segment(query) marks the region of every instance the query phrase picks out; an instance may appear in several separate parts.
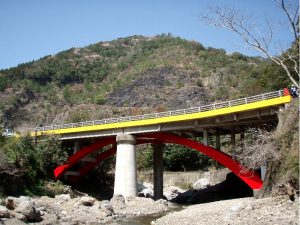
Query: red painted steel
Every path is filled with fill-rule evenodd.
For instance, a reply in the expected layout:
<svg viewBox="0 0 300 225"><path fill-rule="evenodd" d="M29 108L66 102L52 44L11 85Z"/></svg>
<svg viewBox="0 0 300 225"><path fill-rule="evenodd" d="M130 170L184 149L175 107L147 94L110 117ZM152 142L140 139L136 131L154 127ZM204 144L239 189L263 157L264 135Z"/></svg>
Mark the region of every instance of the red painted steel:
<svg viewBox="0 0 300 225"><path fill-rule="evenodd" d="M241 164L240 164L234 160L228 155L211 147L204 145L193 140L178 136L166 133L153 133L151 134L145 134L137 136L137 144L154 143L160 142L161 143L170 143L182 145L196 150L212 158L229 169L243 180L247 184L253 189L261 189L263 182L260 178L259 174L254 171L250 171L246 173L239 172L244 169ZM75 164L79 162L81 158L82 158L94 151L110 144L115 144L115 138L104 138L91 145L84 148L69 158L67 164L57 167L54 172L56 180L62 176L64 172ZM96 158L96 162L91 162L85 163L84 167L79 169L79 176L70 176L72 181L78 181L80 177L84 175L94 167L104 160L116 153L116 146L111 147L113 148L99 154Z"/></svg>
<svg viewBox="0 0 300 225"><path fill-rule="evenodd" d="M64 172L73 166L77 163L83 158L89 154L95 151L100 149L105 146L112 144L115 144L115 137L107 137L109 138L104 138L80 150L73 155L69 157L66 163L66 164L59 166L54 170L54 178L56 179L60 179Z"/></svg>
<svg viewBox="0 0 300 225"><path fill-rule="evenodd" d="M68 178L68 181L73 184L78 183L79 180L87 173L103 161L114 155L116 152L116 145L113 146L113 147L108 150L104 152L101 152L96 158L95 162L91 162L85 163L83 167L78 170L79 174L79 175L74 176L70 176L71 179ZM160 143L162 142L155 140L151 139L145 140L139 139L136 141L136 145L151 143Z"/></svg>
<svg viewBox="0 0 300 225"><path fill-rule="evenodd" d="M290 94L289 89L288 88L284 88L283 90L284 96L289 96Z"/></svg>
<svg viewBox="0 0 300 225"><path fill-rule="evenodd" d="M160 140L165 143L171 143L183 145L190 148L194 149L200 152L217 161L229 169L239 177L247 184L253 189L262 189L263 182L260 178L259 174L254 171L250 171L246 173L239 172L243 169L243 166L233 159L228 155L211 147L204 145L193 140L178 136L166 133L153 133L151 134L144 134L143 137L154 138Z"/></svg>

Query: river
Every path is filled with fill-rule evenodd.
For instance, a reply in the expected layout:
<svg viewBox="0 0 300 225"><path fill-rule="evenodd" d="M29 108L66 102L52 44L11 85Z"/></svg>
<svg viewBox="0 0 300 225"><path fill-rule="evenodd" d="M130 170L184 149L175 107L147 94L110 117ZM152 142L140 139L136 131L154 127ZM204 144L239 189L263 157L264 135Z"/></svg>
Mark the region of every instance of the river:
<svg viewBox="0 0 300 225"><path fill-rule="evenodd" d="M170 213L173 212L182 210L184 207L184 205L181 205L174 203L169 202L168 209L167 211L160 213L144 216L140 216L128 217L118 220L114 222L110 223L110 225L150 225L152 221L153 221Z"/></svg>

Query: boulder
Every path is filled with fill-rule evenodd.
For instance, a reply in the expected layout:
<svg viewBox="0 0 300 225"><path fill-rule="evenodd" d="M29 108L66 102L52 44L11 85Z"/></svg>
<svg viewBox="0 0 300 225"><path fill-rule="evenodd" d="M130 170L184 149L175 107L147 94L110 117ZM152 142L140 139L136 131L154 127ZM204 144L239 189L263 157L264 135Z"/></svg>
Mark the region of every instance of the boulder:
<svg viewBox="0 0 300 225"><path fill-rule="evenodd" d="M110 201L113 207L113 211L115 212L119 210L121 210L125 208L126 208L125 198L121 195L114 195L112 199Z"/></svg>
<svg viewBox="0 0 300 225"><path fill-rule="evenodd" d="M0 218L9 218L10 217L8 209L4 206L0 206Z"/></svg>
<svg viewBox="0 0 300 225"><path fill-rule="evenodd" d="M209 180L205 178L202 178L198 180L192 185L193 189L198 190L198 191L206 188L210 186L210 182Z"/></svg>
<svg viewBox="0 0 300 225"><path fill-rule="evenodd" d="M9 196L9 198L8 196L5 200L5 205L9 210L13 210L22 202L27 201L31 201L30 197L25 196L21 196L18 198Z"/></svg>
<svg viewBox="0 0 300 225"><path fill-rule="evenodd" d="M7 209L14 210L16 206L17 202L16 204L16 198L14 197L9 196L9 198L8 196L5 200L5 205Z"/></svg>
<svg viewBox="0 0 300 225"><path fill-rule="evenodd" d="M145 182L141 183L138 183L138 197L140 197L153 198L154 194L153 188L153 184Z"/></svg>
<svg viewBox="0 0 300 225"><path fill-rule="evenodd" d="M96 200L92 197L88 196L83 196L82 198L81 196L80 202L82 205L87 206L93 206L95 201Z"/></svg>
<svg viewBox="0 0 300 225"><path fill-rule="evenodd" d="M70 194L63 194L59 195L56 195L55 198L56 199L62 202L66 202L70 200L71 200L71 198Z"/></svg>
<svg viewBox="0 0 300 225"><path fill-rule="evenodd" d="M23 214L14 212L14 215L15 219L19 220L20 221L27 222L28 220L28 218Z"/></svg>
<svg viewBox="0 0 300 225"><path fill-rule="evenodd" d="M111 216L112 216L114 212L113 213L113 208L112 204L108 201L102 201L100 205L101 212L102 210L103 212L104 213L106 217Z"/></svg>
<svg viewBox="0 0 300 225"><path fill-rule="evenodd" d="M164 190L164 196L168 201L172 201L174 199L180 194L184 192L184 190L178 187L172 186L168 187L168 188Z"/></svg>
<svg viewBox="0 0 300 225"><path fill-rule="evenodd" d="M138 193L138 197L153 198L154 194L153 190L151 189L146 188L144 189Z"/></svg>
<svg viewBox="0 0 300 225"><path fill-rule="evenodd" d="M125 198L121 195L114 195L112 199L110 200L112 204L125 204Z"/></svg>
<svg viewBox="0 0 300 225"><path fill-rule="evenodd" d="M18 204L19 205L15 208L15 212L22 214L22 215L26 216L27 220L31 222L38 221L42 220L41 219L41 216L40 211L36 209L33 202L31 201L23 201Z"/></svg>

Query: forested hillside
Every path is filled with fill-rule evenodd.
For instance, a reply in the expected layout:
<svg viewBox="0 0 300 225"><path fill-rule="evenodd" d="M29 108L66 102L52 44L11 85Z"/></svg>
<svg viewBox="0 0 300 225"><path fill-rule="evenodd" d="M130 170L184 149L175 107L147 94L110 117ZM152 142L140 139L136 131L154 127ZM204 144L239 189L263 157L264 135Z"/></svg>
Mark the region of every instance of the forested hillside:
<svg viewBox="0 0 300 225"><path fill-rule="evenodd" d="M115 40L108 42L101 42L81 48L74 48L8 69L0 71L0 108L1 118L7 127L21 129L54 123L71 122L123 115L135 114L194 106L198 106L205 103L242 97L278 89L288 85L288 81L280 69L266 60L258 57L247 57L238 53L226 53L223 49L205 48L199 43L182 39L168 34L163 34L153 37L134 36Z"/></svg>

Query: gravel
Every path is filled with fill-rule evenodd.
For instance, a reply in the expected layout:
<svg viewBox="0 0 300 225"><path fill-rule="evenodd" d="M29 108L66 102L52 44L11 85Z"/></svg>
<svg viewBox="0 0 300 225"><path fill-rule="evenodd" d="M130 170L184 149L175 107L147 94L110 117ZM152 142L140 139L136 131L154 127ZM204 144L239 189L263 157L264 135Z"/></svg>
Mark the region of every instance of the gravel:
<svg viewBox="0 0 300 225"><path fill-rule="evenodd" d="M292 224L290 225L298 224L298 210L299 198L294 202L290 201L287 196L279 196L279 197L259 199L249 198L245 198L220 201L190 206L183 210L178 212L171 213L151 223L154 225L188 225L195 224L208 225L231 224L246 225L244 224L259 225L263 224L266 225L281 225Z"/></svg>

